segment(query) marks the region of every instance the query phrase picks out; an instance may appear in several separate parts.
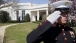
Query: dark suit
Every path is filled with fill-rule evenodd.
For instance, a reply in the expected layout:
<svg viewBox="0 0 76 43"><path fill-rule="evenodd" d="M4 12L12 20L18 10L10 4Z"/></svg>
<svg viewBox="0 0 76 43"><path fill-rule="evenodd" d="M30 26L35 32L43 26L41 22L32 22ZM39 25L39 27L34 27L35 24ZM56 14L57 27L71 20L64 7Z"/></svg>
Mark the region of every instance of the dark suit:
<svg viewBox="0 0 76 43"><path fill-rule="evenodd" d="M73 29L65 25L53 24L53 25L48 21L47 20L45 21L40 25L39 25L37 29L33 30L32 32L28 34L27 39L27 43L40 43L42 41L45 43L75 43L75 33Z"/></svg>

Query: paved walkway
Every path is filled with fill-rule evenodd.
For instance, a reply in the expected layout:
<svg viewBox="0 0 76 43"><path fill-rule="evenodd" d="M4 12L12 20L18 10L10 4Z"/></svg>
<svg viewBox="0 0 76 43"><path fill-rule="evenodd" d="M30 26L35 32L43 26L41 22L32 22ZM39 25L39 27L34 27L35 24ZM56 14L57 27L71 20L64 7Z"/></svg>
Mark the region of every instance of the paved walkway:
<svg viewBox="0 0 76 43"><path fill-rule="evenodd" d="M4 36L5 30L7 27L14 25L17 25L15 24L9 24L11 25L1 26L0 29L0 43L3 43Z"/></svg>

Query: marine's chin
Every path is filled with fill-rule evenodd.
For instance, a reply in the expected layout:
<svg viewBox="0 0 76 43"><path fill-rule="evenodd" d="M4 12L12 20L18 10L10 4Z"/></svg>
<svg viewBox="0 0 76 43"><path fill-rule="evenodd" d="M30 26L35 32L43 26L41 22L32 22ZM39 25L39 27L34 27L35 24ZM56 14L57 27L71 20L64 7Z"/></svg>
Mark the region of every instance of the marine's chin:
<svg viewBox="0 0 76 43"><path fill-rule="evenodd" d="M62 24L66 24L68 22L66 21L62 21Z"/></svg>

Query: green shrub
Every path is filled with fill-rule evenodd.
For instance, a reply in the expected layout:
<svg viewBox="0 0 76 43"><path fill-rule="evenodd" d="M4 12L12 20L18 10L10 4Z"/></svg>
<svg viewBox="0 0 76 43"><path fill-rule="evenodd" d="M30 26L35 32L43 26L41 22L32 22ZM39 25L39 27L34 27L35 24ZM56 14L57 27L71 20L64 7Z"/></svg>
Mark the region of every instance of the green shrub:
<svg viewBox="0 0 76 43"><path fill-rule="evenodd" d="M76 22L73 24L69 22L67 22L67 25L71 27L72 26L72 27L76 27ZM73 26L72 25L73 25Z"/></svg>
<svg viewBox="0 0 76 43"><path fill-rule="evenodd" d="M76 22L75 20L74 27L76 27Z"/></svg>
<svg viewBox="0 0 76 43"><path fill-rule="evenodd" d="M30 22L30 15L27 13L25 17L25 21L28 22Z"/></svg>
<svg viewBox="0 0 76 43"><path fill-rule="evenodd" d="M71 23L69 22L67 22L67 26L71 26Z"/></svg>
<svg viewBox="0 0 76 43"><path fill-rule="evenodd" d="M18 23L18 21L16 20L10 20L12 21L8 21L8 23Z"/></svg>
<svg viewBox="0 0 76 43"><path fill-rule="evenodd" d="M45 13L42 17L42 21L44 21L46 19L46 15Z"/></svg>
<svg viewBox="0 0 76 43"><path fill-rule="evenodd" d="M8 21L9 21L9 13L5 11L0 11L0 22L4 23Z"/></svg>
<svg viewBox="0 0 76 43"><path fill-rule="evenodd" d="M11 20L13 21L8 21L8 23L22 23L26 21L20 21L20 22L16 20Z"/></svg>

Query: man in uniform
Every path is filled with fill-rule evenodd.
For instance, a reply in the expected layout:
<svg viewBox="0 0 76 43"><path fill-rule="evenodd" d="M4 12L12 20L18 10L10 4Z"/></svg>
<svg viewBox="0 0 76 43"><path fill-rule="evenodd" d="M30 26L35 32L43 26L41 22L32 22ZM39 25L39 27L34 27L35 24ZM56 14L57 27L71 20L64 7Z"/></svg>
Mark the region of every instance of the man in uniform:
<svg viewBox="0 0 76 43"><path fill-rule="evenodd" d="M42 41L45 43L75 43L75 33L73 29L66 25L67 21L67 17L69 16L67 16L70 10L69 10L72 5L72 2L70 1L58 1L56 2L51 4L52 7L55 8L54 12L48 16L44 22L40 25L36 28L38 29L33 30L32 32L28 34L27 39L27 43L40 43Z"/></svg>

